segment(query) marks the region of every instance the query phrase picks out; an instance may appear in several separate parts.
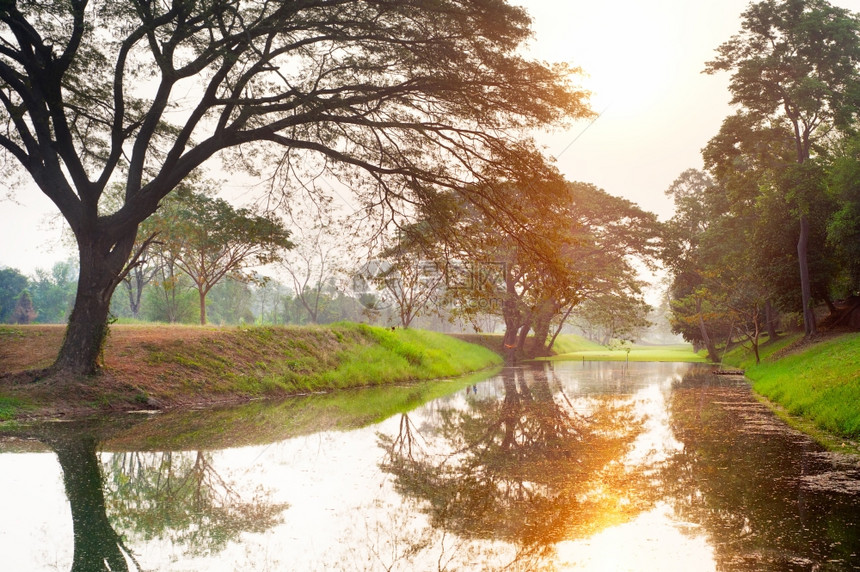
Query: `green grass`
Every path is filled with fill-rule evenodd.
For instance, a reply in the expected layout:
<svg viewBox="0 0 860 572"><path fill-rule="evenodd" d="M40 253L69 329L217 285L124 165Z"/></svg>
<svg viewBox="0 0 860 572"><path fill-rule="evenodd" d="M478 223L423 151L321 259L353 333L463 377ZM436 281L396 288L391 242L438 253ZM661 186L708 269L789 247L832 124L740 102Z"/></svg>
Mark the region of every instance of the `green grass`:
<svg viewBox="0 0 860 572"><path fill-rule="evenodd" d="M552 349L558 354L564 354L585 351L595 351L606 350L605 346L598 344L578 335L572 334L562 334L557 337Z"/></svg>
<svg viewBox="0 0 860 572"><path fill-rule="evenodd" d="M359 324L337 324L338 329L358 332L367 343L348 345L338 353L336 367L320 372L309 373L305 379L309 387L348 387L378 385L384 383L435 379L461 376L470 372L501 364L502 358L485 348L467 343L442 334L423 330L405 329L391 330Z"/></svg>
<svg viewBox="0 0 860 572"><path fill-rule="evenodd" d="M768 343L768 338L764 335L759 345L759 354L762 361L772 360L774 354L802 338L802 334L795 333L780 337L772 343ZM724 355L722 363L744 369L750 368L755 366L755 360L754 355L750 349L748 344L744 344L735 347Z"/></svg>
<svg viewBox="0 0 860 572"><path fill-rule="evenodd" d="M624 361L628 360L628 355L625 349L611 349L575 335L565 335L558 338L554 348L559 354L546 359L556 361ZM637 345L633 344L629 355L629 361L644 362L707 362L706 358L701 355L694 353L690 344L663 345L659 346Z"/></svg>
<svg viewBox="0 0 860 572"><path fill-rule="evenodd" d="M4 396L0 395L0 422L11 420L15 415L19 414L23 411L29 409L30 405L25 401L19 398Z"/></svg>
<svg viewBox="0 0 860 572"><path fill-rule="evenodd" d="M195 404L210 404L266 397L321 393L337 390L454 378L500 365L503 358L489 349L434 332L400 328L393 330L352 323L338 323L324 326L262 326L219 328L183 326L179 328L149 325L116 327L105 360L105 376L80 387L72 383L49 386L42 384L16 384L0 395L0 421L22 414L22 410L14 400L3 400L2 396L21 398L35 408L52 409L58 404L73 411L83 408L131 409L151 404L167 409ZM14 340L21 349L44 333L36 329L22 328L0 328L0 339ZM59 345L58 334L53 341Z"/></svg>
<svg viewBox="0 0 860 572"><path fill-rule="evenodd" d="M852 438L860 438L860 334L848 334L807 346L778 359L773 359L776 351L797 339L797 337L786 339L765 348L761 365L756 365L748 353L737 350L727 355L726 362L744 368L746 375L752 382L755 391L780 407L789 415L798 416L813 423L818 428L837 435Z"/></svg>
<svg viewBox="0 0 860 572"><path fill-rule="evenodd" d="M501 364L502 358L488 349L438 333L411 329L388 329L346 322L324 326L292 327L251 327L220 331L194 341L184 342L180 340L148 348L147 363L166 367L164 375L180 393L240 393L252 396L303 393L404 382L456 377ZM158 398L157 389L148 392Z"/></svg>
<svg viewBox="0 0 860 572"><path fill-rule="evenodd" d="M346 431L377 423L394 415L404 414L427 402L463 390L468 386L482 382L499 371L495 368L453 379L440 380L338 391L279 400L256 400L239 406L193 411L170 411L155 417L145 418L139 423L114 435L100 446L105 450L113 451L130 450L207 449L265 444L322 431Z"/></svg>

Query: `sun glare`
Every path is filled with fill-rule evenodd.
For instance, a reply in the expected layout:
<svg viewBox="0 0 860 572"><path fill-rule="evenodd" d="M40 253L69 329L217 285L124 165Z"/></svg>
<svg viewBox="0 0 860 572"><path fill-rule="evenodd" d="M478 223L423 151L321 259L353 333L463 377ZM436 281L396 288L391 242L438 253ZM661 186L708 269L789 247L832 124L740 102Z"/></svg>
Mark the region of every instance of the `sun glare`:
<svg viewBox="0 0 860 572"><path fill-rule="evenodd" d="M683 28L668 28L659 11L651 3L625 3L623 11L614 3L573 4L563 5L525 1L523 5L532 14L536 36L540 41L534 43L533 48L539 58L549 61L563 61L582 68L584 74L581 84L592 92L592 105L599 112L611 105L615 112L633 115L640 113L660 97L663 90L670 89L674 73L672 51L680 36L684 34Z"/></svg>

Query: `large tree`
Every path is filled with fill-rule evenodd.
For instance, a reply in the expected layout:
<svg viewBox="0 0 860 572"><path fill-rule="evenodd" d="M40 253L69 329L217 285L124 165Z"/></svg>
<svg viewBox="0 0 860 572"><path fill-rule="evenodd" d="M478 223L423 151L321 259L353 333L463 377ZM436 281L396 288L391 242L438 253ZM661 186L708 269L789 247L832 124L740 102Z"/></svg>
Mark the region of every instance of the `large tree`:
<svg viewBox="0 0 860 572"><path fill-rule="evenodd" d="M649 265L656 255L659 235L656 217L626 200L613 196L590 184L566 181L558 176L509 183L508 205L529 216L529 226L524 229L509 229L496 224L492 217L463 203L441 197L425 215L423 234L436 240L431 250L439 269L455 275L458 265L465 266L468 279L460 285L449 279L448 294L455 315L471 316L488 313L500 314L505 324L504 344L509 362L522 353L531 356L548 354L555 339L551 334L554 325L557 333L572 309L586 300L615 295L640 299L641 292L633 257ZM535 332L530 347L526 347L529 332Z"/></svg>
<svg viewBox="0 0 860 572"><path fill-rule="evenodd" d="M794 165L787 164L779 168L777 180L793 207L799 226L797 245L804 322L807 335L815 334L816 328L812 305L812 289L808 256L811 211L815 202L822 199L821 186L810 179L811 170L806 165L815 155L815 145L835 130L850 130L860 112L860 17L850 11L833 6L824 0L765 0L749 7L743 14L741 32L719 47L717 59L707 64L706 72L731 71L731 102L742 107L748 119L761 130L785 128L791 135L794 151Z"/></svg>
<svg viewBox="0 0 860 572"><path fill-rule="evenodd" d="M398 201L421 202L434 188L465 189L494 161L497 170L520 170L538 162L510 138L514 131L588 114L583 93L569 85L570 69L524 60L519 49L530 33L527 12L502 0L416 2L397 0L309 0L303 3L284 0L9 0L0 5L0 102L3 123L0 146L57 207L75 234L80 260L80 280L67 332L53 371L93 374L104 335L111 294L128 270L138 227L185 177L215 155L228 158L229 167L259 167L261 154L287 173L326 173L346 181L367 208L397 208ZM111 181L124 185L123 206L101 215L98 204ZM492 193L472 199L493 203Z"/></svg>

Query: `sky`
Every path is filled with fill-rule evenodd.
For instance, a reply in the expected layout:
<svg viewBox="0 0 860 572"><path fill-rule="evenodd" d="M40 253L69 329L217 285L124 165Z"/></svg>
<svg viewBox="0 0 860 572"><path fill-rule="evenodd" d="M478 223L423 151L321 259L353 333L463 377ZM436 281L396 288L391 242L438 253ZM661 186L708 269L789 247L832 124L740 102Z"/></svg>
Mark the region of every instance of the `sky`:
<svg viewBox="0 0 860 572"><path fill-rule="evenodd" d="M591 106L600 116L594 121L577 122L565 130L537 134L537 139L568 180L592 183L614 195L625 197L665 219L672 215L672 203L663 193L681 172L689 168L702 168L700 151L717 132L724 118L734 112L729 105L728 74L712 76L701 73L717 47L740 30L740 15L748 5L748 0L604 0L599 2L579 0L511 0L531 13L535 33L528 50L537 59L552 62L565 62L583 69L585 75L579 81L592 92ZM0 266L11 266L29 274L71 254L60 245L60 224L49 222L55 211L51 203L34 188L22 188L15 193L15 202L3 199L7 191L0 183ZM860 0L834 0L832 4L860 12Z"/></svg>

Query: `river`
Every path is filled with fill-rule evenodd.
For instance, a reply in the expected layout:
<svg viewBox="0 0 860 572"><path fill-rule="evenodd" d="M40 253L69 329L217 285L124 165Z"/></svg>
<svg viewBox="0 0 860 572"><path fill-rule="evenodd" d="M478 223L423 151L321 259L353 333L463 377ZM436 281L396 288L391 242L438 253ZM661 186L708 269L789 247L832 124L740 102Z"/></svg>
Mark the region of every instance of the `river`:
<svg viewBox="0 0 860 572"><path fill-rule="evenodd" d="M860 465L855 457L825 452L807 437L787 427L754 399L743 377L714 375L704 365L600 362L557 362L504 369L490 377L299 398L276 403L256 402L243 407L170 414L141 413L16 428L0 440L0 569L14 571L71 570L266 571L486 570L695 571L860 570Z"/></svg>

